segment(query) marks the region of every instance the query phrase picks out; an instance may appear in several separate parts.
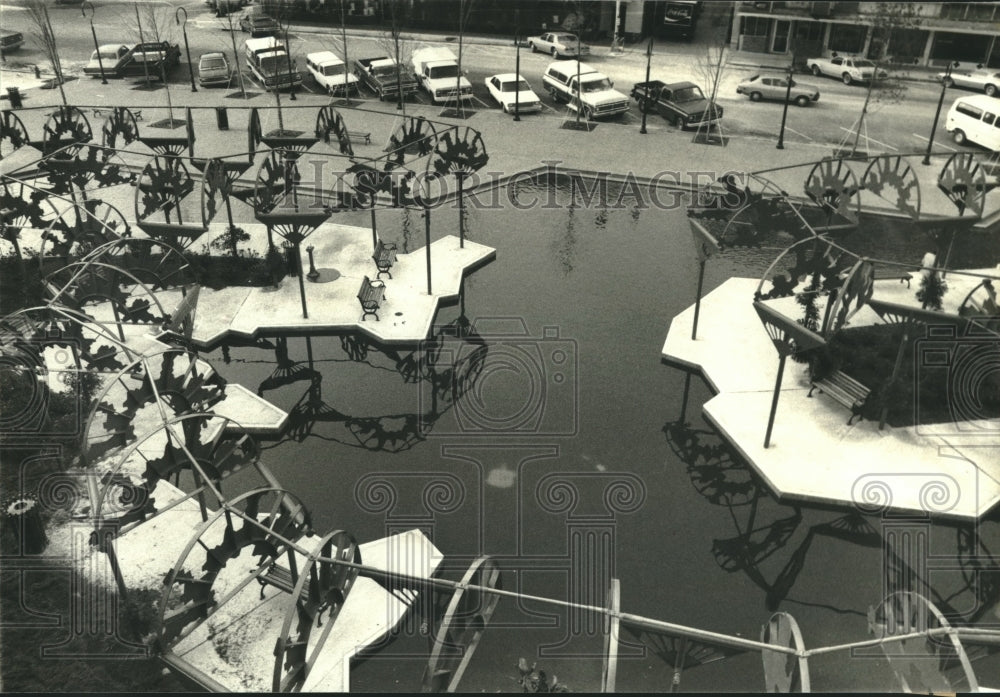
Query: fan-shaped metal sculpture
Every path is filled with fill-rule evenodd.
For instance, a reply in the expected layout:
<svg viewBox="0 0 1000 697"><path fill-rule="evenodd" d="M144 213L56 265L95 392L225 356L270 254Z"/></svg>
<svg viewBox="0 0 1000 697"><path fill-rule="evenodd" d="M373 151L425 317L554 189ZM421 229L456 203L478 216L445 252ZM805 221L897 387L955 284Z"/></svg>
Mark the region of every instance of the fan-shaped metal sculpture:
<svg viewBox="0 0 1000 697"><path fill-rule="evenodd" d="M823 160L815 164L806 179L804 190L807 196L823 209L829 217L837 215L856 224L860 211L859 184L853 170L841 159Z"/></svg>
<svg viewBox="0 0 1000 697"><path fill-rule="evenodd" d="M43 127L43 138L40 148L45 156L51 156L57 154L57 159L66 159L72 157L76 154L76 149L92 140L93 134L89 121L81 110L74 106L61 106L48 115Z"/></svg>
<svg viewBox="0 0 1000 697"><path fill-rule="evenodd" d="M879 645L891 665L901 689L906 692L977 692L980 686L962 643L941 611L923 596L914 592L898 592L886 597L879 606L868 611L869 629L881 641Z"/></svg>
<svg viewBox="0 0 1000 697"><path fill-rule="evenodd" d="M296 579L290 595L296 600L289 605L274 651L275 656L272 688L273 692L289 692L301 690L318 658L358 575L359 569L317 559L334 559L355 564L362 564L361 554L353 537L342 531L335 531L321 538L301 569L289 573L289 579Z"/></svg>
<svg viewBox="0 0 1000 697"><path fill-rule="evenodd" d="M921 190L916 173L905 158L897 155L886 155L872 159L861 178L861 188L871 193L892 205L896 210L907 215L913 220L920 220L921 206Z"/></svg>
<svg viewBox="0 0 1000 697"><path fill-rule="evenodd" d="M828 340L845 327L849 319L868 303L873 294L874 272L874 267L871 262L866 259L859 259L849 271L829 305L821 331L822 335Z"/></svg>
<svg viewBox="0 0 1000 697"><path fill-rule="evenodd" d="M26 145L31 143L28 133L23 123L16 114L9 110L4 110L0 115L0 159L8 156L15 151Z"/></svg>
<svg viewBox="0 0 1000 697"><path fill-rule="evenodd" d="M162 651L169 650L251 583L263 575L286 553L292 560L295 553L293 545L312 528L310 516L301 501L289 492L274 487L250 491L222 504L222 508L208 517L195 531L173 567L166 576L159 606L159 617L156 629L158 647ZM244 554L257 558L248 573L242 573L240 581L228 584L224 595L217 597L212 585L228 564Z"/></svg>
<svg viewBox="0 0 1000 697"><path fill-rule="evenodd" d="M800 291L800 284L817 275L821 280L820 291L825 293L841 286L843 282L842 273L857 262L857 256L836 244L825 239L814 238L799 241L785 249L772 263L764 273L755 293L755 298L766 300L791 296ZM794 259L794 264L789 267L788 258ZM766 287L769 280L771 287Z"/></svg>
<svg viewBox="0 0 1000 697"><path fill-rule="evenodd" d="M207 362L198 359L196 354L179 349L171 348L146 354L127 365L105 383L88 416L80 450L86 462L92 463L106 458L111 451L125 448L142 434L142 427L135 424L138 413L153 406L165 420L190 413L211 411L213 407L225 398L226 383Z"/></svg>
<svg viewBox="0 0 1000 697"><path fill-rule="evenodd" d="M181 251L170 243L154 239L130 237L124 237L109 242L94 249L85 259L102 262L123 269L138 278L153 291L174 288L183 288L197 281L195 272Z"/></svg>
<svg viewBox="0 0 1000 697"><path fill-rule="evenodd" d="M938 187L956 207L960 216L968 211L977 218L982 216L984 208L987 187L985 173L976 155L970 152L957 152L949 157L938 176Z"/></svg>
<svg viewBox="0 0 1000 697"><path fill-rule="evenodd" d="M436 633L431 654L423 676L422 692L452 692L456 691L499 601L501 596L465 586L482 586L490 588L502 588L500 567L491 557L483 556L474 561L460 582L460 587L454 592Z"/></svg>
<svg viewBox="0 0 1000 697"><path fill-rule="evenodd" d="M480 132L468 127L458 126L439 133L435 139L426 168L427 173L439 176L451 174L468 175L481 169L488 163L489 158Z"/></svg>
<svg viewBox="0 0 1000 697"><path fill-rule="evenodd" d="M151 237L165 239L185 248L204 233L207 227L200 218L185 222L183 212L183 201L194 190L196 185L182 158L171 155L155 155L146 164L137 180L135 198L136 224Z"/></svg>
<svg viewBox="0 0 1000 697"><path fill-rule="evenodd" d="M249 168L250 164L241 160L237 160L213 158L207 161L203 160L191 161L202 170L201 202L202 224L207 227L210 222L215 218L221 204L225 205L229 225L234 226L231 204L231 199L235 183L242 174Z"/></svg>
<svg viewBox="0 0 1000 697"><path fill-rule="evenodd" d="M56 218L50 222L42 236L42 245L39 251L39 263L44 273L47 266L60 260L66 264L70 258L80 259L101 245L132 233L128 222L118 209L102 200L90 199L83 203L74 204L67 200L51 196L46 200L57 212Z"/></svg>
<svg viewBox="0 0 1000 697"><path fill-rule="evenodd" d="M723 644L700 640L678 634L656 631L644 625L635 624L623 617L621 625L650 649L658 657L674 670L670 692L677 691L680 686L682 671L688 669L725 659L735 655L745 653L746 649L737 648Z"/></svg>
<svg viewBox="0 0 1000 697"><path fill-rule="evenodd" d="M110 324L118 325L120 336L125 340L121 331L122 325L161 325L169 321L170 315L164 309L155 293L130 272L113 265L91 260L72 262L45 278L46 289L51 293L51 302L59 303L85 313L89 316Z"/></svg>
<svg viewBox="0 0 1000 697"><path fill-rule="evenodd" d="M807 692L811 691L808 659L804 656L795 657L789 654L764 649L762 653L765 678L765 687L768 692L779 692L783 693L795 691ZM804 651L805 647L798 625L790 613L778 612L771 616L767 624L761 628L761 641L778 646Z"/></svg>
<svg viewBox="0 0 1000 697"><path fill-rule="evenodd" d="M341 154L353 157L354 153L349 134L343 119L339 112L333 106L328 105L321 108L317 115L315 130L316 137L322 139L325 143L330 143L330 135L335 136Z"/></svg>
<svg viewBox="0 0 1000 697"><path fill-rule="evenodd" d="M134 114L128 107L120 106L114 108L106 119L102 127L102 144L107 147L121 149L139 139L139 128Z"/></svg>
<svg viewBox="0 0 1000 697"><path fill-rule="evenodd" d="M746 463L736 458L731 447L715 431L693 428L689 423L678 420L666 424L663 429L668 444L677 457L685 464L692 483L700 495L714 505L741 506L749 504L759 496L760 492L758 481Z"/></svg>
<svg viewBox="0 0 1000 697"><path fill-rule="evenodd" d="M387 154L385 158L385 171L405 167L409 161L429 155L434 149L437 138L437 130L433 122L421 117L407 117L397 128L390 137L387 145L384 150Z"/></svg>

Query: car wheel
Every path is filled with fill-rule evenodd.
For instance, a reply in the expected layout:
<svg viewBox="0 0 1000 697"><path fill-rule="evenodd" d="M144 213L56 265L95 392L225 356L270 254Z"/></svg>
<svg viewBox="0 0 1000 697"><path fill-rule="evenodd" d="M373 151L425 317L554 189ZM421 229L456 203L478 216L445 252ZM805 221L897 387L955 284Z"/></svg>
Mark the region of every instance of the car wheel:
<svg viewBox="0 0 1000 697"><path fill-rule="evenodd" d="M953 140L956 144L961 145L965 144L966 140L966 136L964 132L960 129L956 129L953 133Z"/></svg>
<svg viewBox="0 0 1000 697"><path fill-rule="evenodd" d="M842 80L845 85L851 85L853 81L853 80L850 74L846 72L842 74Z"/></svg>
<svg viewBox="0 0 1000 697"><path fill-rule="evenodd" d="M583 110L583 114L584 118L588 120L588 121L593 120L594 114L593 110L589 107L585 107Z"/></svg>
<svg viewBox="0 0 1000 697"><path fill-rule="evenodd" d="M806 95L801 95L795 99L795 103L800 107L804 107L809 106L810 100Z"/></svg>
<svg viewBox="0 0 1000 697"><path fill-rule="evenodd" d="M761 101L763 95L759 92L753 91L755 92L751 92L749 96L750 100L756 102Z"/></svg>
<svg viewBox="0 0 1000 697"><path fill-rule="evenodd" d="M503 103L501 104L503 113L509 113L509 109L507 104L505 103Z"/></svg>
<svg viewBox="0 0 1000 697"><path fill-rule="evenodd" d="M684 126L683 121L681 117L677 115L673 115L671 118L671 124L676 128L683 130Z"/></svg>
<svg viewBox="0 0 1000 697"><path fill-rule="evenodd" d="M813 75L817 77L821 76L822 73L818 65L813 65L811 69Z"/></svg>
<svg viewBox="0 0 1000 697"><path fill-rule="evenodd" d="M994 98L997 94L997 86L992 84L987 84L984 89L986 95Z"/></svg>
<svg viewBox="0 0 1000 697"><path fill-rule="evenodd" d="M554 58L559 58L558 53L556 48L552 46L551 51L551 56Z"/></svg>
<svg viewBox="0 0 1000 697"><path fill-rule="evenodd" d="M949 88L954 86L954 80L949 76L942 78L942 83L945 87Z"/></svg>

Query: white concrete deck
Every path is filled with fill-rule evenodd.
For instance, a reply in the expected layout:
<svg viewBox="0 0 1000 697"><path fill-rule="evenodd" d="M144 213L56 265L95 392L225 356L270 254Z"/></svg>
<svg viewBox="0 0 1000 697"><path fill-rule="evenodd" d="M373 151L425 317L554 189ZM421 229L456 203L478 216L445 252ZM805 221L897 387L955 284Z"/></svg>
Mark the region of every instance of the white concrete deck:
<svg viewBox="0 0 1000 697"><path fill-rule="evenodd" d="M858 421L847 427L848 410L820 393L808 398L808 375L804 366L787 360L770 449L763 445L779 358L751 304L758 280L734 277L702 299L697 341L690 340L694 306L673 318L661 355L669 362L700 371L718 393L704 405L705 414L747 459L779 497L797 498L857 507L873 513L891 508L965 519L979 519L1000 501L1000 419L962 424L962 429L947 426L878 429L876 422ZM883 283L877 282L875 296L900 303L902 297L889 290L883 295ZM895 281L885 281L886 289L906 286ZM953 288L946 296L961 299L961 291ZM949 274L949 283L959 283L960 275ZM860 313L855 324L865 323Z"/></svg>

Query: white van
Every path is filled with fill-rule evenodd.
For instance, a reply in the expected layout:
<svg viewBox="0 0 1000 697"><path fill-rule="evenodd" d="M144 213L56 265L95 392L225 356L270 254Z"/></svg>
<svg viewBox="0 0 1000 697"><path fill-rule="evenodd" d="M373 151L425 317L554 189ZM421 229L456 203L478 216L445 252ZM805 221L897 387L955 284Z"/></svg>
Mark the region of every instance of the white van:
<svg viewBox="0 0 1000 697"><path fill-rule="evenodd" d="M990 150L1000 152L1000 100L986 95L976 95L957 98L948 112L945 126L947 131L952 134L953 140L960 145L969 142L977 144Z"/></svg>

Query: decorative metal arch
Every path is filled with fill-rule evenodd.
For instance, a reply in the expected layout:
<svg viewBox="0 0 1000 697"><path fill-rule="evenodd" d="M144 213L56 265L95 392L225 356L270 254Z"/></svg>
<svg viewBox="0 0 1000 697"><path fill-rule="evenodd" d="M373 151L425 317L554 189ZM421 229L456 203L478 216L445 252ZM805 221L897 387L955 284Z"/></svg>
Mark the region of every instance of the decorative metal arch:
<svg viewBox="0 0 1000 697"><path fill-rule="evenodd" d="M182 201L194 190L196 185L182 159L173 155L155 155L148 161L136 183L135 204L136 224L152 237L165 237L185 248L191 244L208 229L201 219L196 223L185 223L182 213ZM170 219L173 212L177 221Z"/></svg>
<svg viewBox="0 0 1000 697"><path fill-rule="evenodd" d="M838 289L827 310L824 323L820 333L828 340L843 328L851 317L871 300L873 292L874 274L874 265L866 259L858 259L850 270Z"/></svg>
<svg viewBox="0 0 1000 697"><path fill-rule="evenodd" d="M789 654L763 650L762 655L765 679L765 689L769 692L811 692L808 658L804 656L794 657ZM805 647L799 627L791 614L779 612L772 615L768 622L761 630L761 641L778 646L795 649L800 652L804 651Z"/></svg>
<svg viewBox="0 0 1000 697"><path fill-rule="evenodd" d="M425 171L430 175L444 176L449 174L468 175L481 169L488 163L489 158L480 132L466 126L455 126L439 134L434 140Z"/></svg>
<svg viewBox="0 0 1000 697"><path fill-rule="evenodd" d="M81 451L84 461L91 464L107 457L110 451L126 447L142 434L136 433L134 421L140 410L155 405L164 420L190 413L206 413L225 398L226 382L208 363L199 359L195 353L181 349L170 348L146 354L127 365L106 381L88 416L84 430Z"/></svg>
<svg viewBox="0 0 1000 697"><path fill-rule="evenodd" d="M830 216L838 215L856 224L860 210L859 186L856 175L843 159L831 159L815 163L806 179L804 193Z"/></svg>
<svg viewBox="0 0 1000 697"><path fill-rule="evenodd" d="M83 257L90 253L97 247L111 241L131 235L131 229L123 214L114 206L98 199L89 199L82 203L74 204L66 198L52 196L48 197L47 201L57 212L57 216L42 234L42 246L39 252L39 265L44 269L47 258L52 257L60 258L65 261L72 257ZM57 209L53 200L71 204Z"/></svg>
<svg viewBox="0 0 1000 697"><path fill-rule="evenodd" d="M1000 307L997 302L997 295L992 279L983 279L980 284L971 289L959 305L958 314L964 317L971 317L984 318L988 320L1000 320Z"/></svg>
<svg viewBox="0 0 1000 697"><path fill-rule="evenodd" d="M315 128L316 137L322 139L325 143L330 143L330 136L335 135L339 147L339 152L350 157L354 156L353 149L346 125L340 113L333 106L328 105L321 108L318 113Z"/></svg>
<svg viewBox="0 0 1000 697"><path fill-rule="evenodd" d="M303 568L292 573L295 584L291 594L295 601L289 605L275 649L272 692L300 691L320 654L359 573L359 569L316 558L335 559L356 564L362 564L361 553L354 538L346 532L337 530L324 536L315 546ZM315 640L311 639L314 629L323 630ZM323 611L328 613L325 628L322 619Z"/></svg>
<svg viewBox="0 0 1000 697"><path fill-rule="evenodd" d="M985 202L986 188L985 173L974 153L968 152L957 152L949 157L938 176L938 187L958 209L959 215L963 215L967 209L977 218L982 216Z"/></svg>
<svg viewBox="0 0 1000 697"><path fill-rule="evenodd" d="M471 585L502 589L500 567L490 556L483 556L474 561L463 577L459 587L452 596L435 637L432 651L424 673L422 692L455 692L469 664L500 599L499 595L465 587Z"/></svg>
<svg viewBox="0 0 1000 697"><path fill-rule="evenodd" d="M153 291L172 288L183 288L197 281L193 269L181 251L170 243L154 239L130 237L125 237L105 243L96 248L86 256L85 260L100 261L125 270L143 281Z"/></svg>
<svg viewBox="0 0 1000 697"><path fill-rule="evenodd" d="M855 264L859 258L853 253L828 240L818 237L799 240L781 252L764 273L755 293L755 299L764 300L791 296L798 292L799 284L817 274L821 276L822 282L819 291L828 292L841 286L843 282L842 275L848 264ZM795 265L785 273L775 274L782 261L790 254L795 254ZM769 278L772 287L765 292L764 287Z"/></svg>
<svg viewBox="0 0 1000 697"><path fill-rule="evenodd" d="M202 169L203 174L201 190L201 202L202 224L207 227L219 210L220 203L224 204L231 220L231 199L235 183L238 179L250 166L248 162L217 158L206 160L193 160L192 164Z"/></svg>
<svg viewBox="0 0 1000 697"><path fill-rule="evenodd" d="M135 176L128 172L128 168L116 150L96 145L84 144L67 151L67 157L50 156L42 159L38 164L38 169L44 173L48 191L58 194L72 194L74 187L86 197L87 186L93 182L100 188L109 187L135 182Z"/></svg>
<svg viewBox="0 0 1000 697"><path fill-rule="evenodd" d="M162 651L168 651L249 584L268 572L284 553L293 565L295 552L293 545L311 529L311 519L303 503L293 494L277 488L262 488L245 493L230 501L222 501L222 507L198 527L165 579L163 592L159 604L160 615L156 630L158 647ZM221 598L214 597L213 586L215 580L228 563L248 548L258 559L255 568Z"/></svg>
<svg viewBox="0 0 1000 697"><path fill-rule="evenodd" d="M92 260L84 260L71 263L48 275L44 280L47 291L52 295L50 302L64 304L93 317L92 313L84 309L87 305L109 303L115 325L161 325L170 321L170 315L165 310L154 292L133 274L114 265Z"/></svg>
<svg viewBox="0 0 1000 697"><path fill-rule="evenodd" d="M428 120L423 117L407 117L397 128L390 137L387 145L384 151L386 152L384 170L389 171L399 168L404 168L410 160L429 155L433 152L438 137L434 122Z"/></svg>
<svg viewBox="0 0 1000 697"><path fill-rule="evenodd" d="M44 306L20 309L0 319L0 347L10 347L16 350L27 350L33 355L37 355L49 346L69 349L72 355L64 363L79 369L100 372L115 372L138 355L119 338L118 333L102 322L97 321L83 313L68 307L51 304Z"/></svg>
<svg viewBox="0 0 1000 697"><path fill-rule="evenodd" d="M921 211L921 191L918 178L907 160L897 155L884 155L872 159L861 178L861 188L889 203L897 210L907 215L913 220L919 220Z"/></svg>
<svg viewBox="0 0 1000 697"><path fill-rule="evenodd" d="M891 666L902 690L907 692L956 691L978 692L979 684L961 641L941 611L918 592L896 592L883 600L877 608L870 608L868 615L869 631L879 639L916 634L911 638L893 641L883 641L879 644ZM940 669L946 663L957 662L961 669L960 681L955 685Z"/></svg>
<svg viewBox="0 0 1000 697"><path fill-rule="evenodd" d="M178 476L183 471L191 472L196 488L184 498L201 497L207 491L221 499L220 485L223 479L248 467L261 468L259 464L260 449L254 438L233 420L210 413L192 413L173 416L162 398L151 404L159 417L157 425L142 433L128 432L136 438L122 450L115 452L110 446L104 450L115 458L111 462L95 458L99 453L95 446L90 448L89 466L102 474L100 485L92 492L91 511L96 526L101 527L114 520L121 527L144 520L156 513L152 495L159 481ZM203 519L207 516L202 502Z"/></svg>
<svg viewBox="0 0 1000 697"><path fill-rule="evenodd" d="M121 106L114 108L102 126L102 145L111 148L123 148L139 139L139 129L135 115L129 108Z"/></svg>
<svg viewBox="0 0 1000 697"><path fill-rule="evenodd" d="M19 149L25 145L31 143L30 137L23 123L16 114L9 110L4 110L0 116L0 159ZM9 151L4 145L8 143L10 146Z"/></svg>

